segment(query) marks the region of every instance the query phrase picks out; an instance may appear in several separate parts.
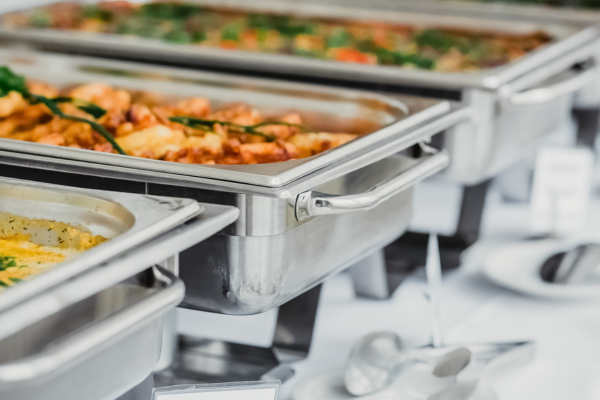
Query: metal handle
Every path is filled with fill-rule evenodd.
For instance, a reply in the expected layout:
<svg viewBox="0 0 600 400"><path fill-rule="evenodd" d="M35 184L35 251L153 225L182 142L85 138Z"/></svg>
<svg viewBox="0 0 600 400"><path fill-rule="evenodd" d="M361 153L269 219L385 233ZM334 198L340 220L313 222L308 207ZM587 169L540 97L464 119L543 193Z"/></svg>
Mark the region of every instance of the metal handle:
<svg viewBox="0 0 600 400"><path fill-rule="evenodd" d="M358 211L370 210L389 198L405 189L445 168L449 162L449 157L447 151L443 150L421 158L416 164L385 181L380 183L365 193L350 195L332 195L311 191L304 192L298 195L295 206L296 219L300 221L314 216L336 214Z"/></svg>
<svg viewBox="0 0 600 400"><path fill-rule="evenodd" d="M560 82L543 87L528 90L520 92L512 92L509 85L500 90L504 93L504 101L505 105L532 105L545 103L575 92L583 88L592 82L600 76L600 69L594 65L593 67L577 72L575 75Z"/></svg>
<svg viewBox="0 0 600 400"><path fill-rule="evenodd" d="M40 379L58 371L67 365L74 362L97 347L134 327L148 318L160 316L160 312L179 303L182 299L184 294L184 285L178 278L168 272L153 266L153 271L157 279L166 282L167 286L151 294L147 297L88 327L71 335L66 339L54 344L36 355L20 360L0 365L0 384L8 384Z"/></svg>

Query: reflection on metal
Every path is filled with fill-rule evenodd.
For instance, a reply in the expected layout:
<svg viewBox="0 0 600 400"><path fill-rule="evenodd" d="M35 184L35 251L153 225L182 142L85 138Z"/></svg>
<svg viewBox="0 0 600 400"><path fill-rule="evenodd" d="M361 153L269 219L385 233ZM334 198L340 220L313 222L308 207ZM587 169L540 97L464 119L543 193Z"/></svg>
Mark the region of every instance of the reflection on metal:
<svg viewBox="0 0 600 400"><path fill-rule="evenodd" d="M159 357L162 326L162 314L177 304L183 296L184 288L182 282L166 271L153 268L74 304L45 318L13 335L0 340L0 397L4 400L37 400L50 399L81 400L82 393L93 393L98 398L116 398L148 376ZM73 292L79 282L75 281L63 288L62 292L52 294L61 299L68 298L67 293ZM34 306L40 309L48 299L41 297Z"/></svg>
<svg viewBox="0 0 600 400"><path fill-rule="evenodd" d="M156 387L188 383L238 381L245 381L261 379L277 379L284 382L292 376L294 372L289 363L305 359L309 355L317 312L321 288L320 284L291 300L280 307L272 347L268 348L183 336L179 336L179 349L173 365L167 369L154 373Z"/></svg>
<svg viewBox="0 0 600 400"><path fill-rule="evenodd" d="M362 193L350 195L333 195L310 191L300 194L296 202L295 213L297 221L301 221L314 216L338 214L360 211L364 211L372 209L391 197L405 189L411 187L417 182L438 172L447 166L449 162L447 151L439 151L420 158L410 169L403 171Z"/></svg>

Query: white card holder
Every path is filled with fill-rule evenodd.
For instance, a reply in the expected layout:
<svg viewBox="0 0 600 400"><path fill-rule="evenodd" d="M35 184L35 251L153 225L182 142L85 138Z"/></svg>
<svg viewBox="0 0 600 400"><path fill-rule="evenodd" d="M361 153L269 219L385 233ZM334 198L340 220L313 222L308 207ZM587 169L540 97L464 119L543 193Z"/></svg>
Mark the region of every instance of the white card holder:
<svg viewBox="0 0 600 400"><path fill-rule="evenodd" d="M556 148L551 147L541 149L537 156L533 187L530 215L530 227L533 234L550 234L557 237L567 236L583 229L588 221L588 209L591 191L592 175L594 156L590 149L584 148Z"/></svg>
<svg viewBox="0 0 600 400"><path fill-rule="evenodd" d="M278 379L268 381L240 382L209 384L185 385L181 385L158 388L153 390L152 400L277 400L281 383Z"/></svg>

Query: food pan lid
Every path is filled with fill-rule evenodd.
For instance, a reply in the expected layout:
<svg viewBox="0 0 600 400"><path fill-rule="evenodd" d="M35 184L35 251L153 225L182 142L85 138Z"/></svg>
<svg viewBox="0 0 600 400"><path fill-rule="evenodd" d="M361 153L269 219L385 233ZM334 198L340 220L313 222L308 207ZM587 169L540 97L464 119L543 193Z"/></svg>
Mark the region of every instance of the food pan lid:
<svg viewBox="0 0 600 400"><path fill-rule="evenodd" d="M203 212L204 207L194 200L92 190L73 188L6 178L0 178L0 210L14 215L35 219L45 219L59 221L87 228L95 235L100 235L111 239L92 248L52 269L11 287L0 294L0 310L31 297L93 268L111 263L150 240L171 231L195 216ZM224 227L225 225L206 223L206 236L211 235ZM164 254L165 259L173 254ZM163 261L158 258L155 262Z"/></svg>
<svg viewBox="0 0 600 400"><path fill-rule="evenodd" d="M261 79L244 78L219 74L151 66L140 64L81 57L64 56L55 54L27 52L3 49L0 53L0 64L7 65L17 72L31 78L44 80L56 85L65 85L90 82L103 82L116 86L136 90L149 90L163 94L190 97L195 96L207 98L215 105L242 101L267 114L293 111L332 123L347 127L358 123L372 126L371 133L343 145L311 157L276 163L252 165L199 165L170 162L6 139L0 139L0 150L65 159L126 168L267 187L281 187L334 163L346 160L350 162L352 158L400 137L408 135L416 127L435 121L451 111L451 104L447 101L408 96L389 97L361 91L332 88Z"/></svg>
<svg viewBox="0 0 600 400"><path fill-rule="evenodd" d="M69 51L77 49L84 53L111 56L119 55L158 62L166 59L189 65L207 65L309 76L319 76L331 79L340 79L461 90L474 87L495 89L525 73L542 66L585 44L598 39L599 31L586 20L578 18L562 19L530 19L512 18L506 15L489 13L487 15L440 2L413 2L405 1L392 6L390 2L380 1L373 7L365 8L363 2L338 0L326 5L313 0L309 3L301 3L288 0L257 0L250 2L243 0L190 0L199 5L225 7L253 12L268 12L350 20L403 22L421 25L455 26L504 32L529 32L542 29L555 37L555 41L531 52L508 64L483 70L449 73L376 65L362 65L284 55L242 51L189 45L175 45L151 39L90 32L76 32L54 29L14 28L0 25L0 36L13 42L21 42Z"/></svg>

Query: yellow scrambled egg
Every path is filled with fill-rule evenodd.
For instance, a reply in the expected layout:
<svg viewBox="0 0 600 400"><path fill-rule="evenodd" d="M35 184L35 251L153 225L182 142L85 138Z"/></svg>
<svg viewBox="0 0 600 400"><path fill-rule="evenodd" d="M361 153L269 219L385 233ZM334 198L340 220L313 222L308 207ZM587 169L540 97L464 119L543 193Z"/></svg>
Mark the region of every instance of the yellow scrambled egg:
<svg viewBox="0 0 600 400"><path fill-rule="evenodd" d="M10 286L28 277L39 273L49 268L71 256L80 253L76 250L55 247L38 245L27 241L0 239L0 286Z"/></svg>
<svg viewBox="0 0 600 400"><path fill-rule="evenodd" d="M33 219L15 216L4 212L0 212L0 289L8 287L51 268L57 264L94 246L106 240L104 237L91 234L83 228L77 228L66 223L47 220ZM34 237L37 242L42 242L49 245L44 245L33 243Z"/></svg>

